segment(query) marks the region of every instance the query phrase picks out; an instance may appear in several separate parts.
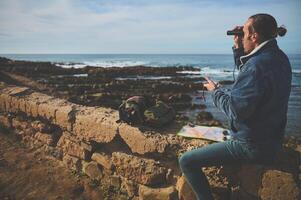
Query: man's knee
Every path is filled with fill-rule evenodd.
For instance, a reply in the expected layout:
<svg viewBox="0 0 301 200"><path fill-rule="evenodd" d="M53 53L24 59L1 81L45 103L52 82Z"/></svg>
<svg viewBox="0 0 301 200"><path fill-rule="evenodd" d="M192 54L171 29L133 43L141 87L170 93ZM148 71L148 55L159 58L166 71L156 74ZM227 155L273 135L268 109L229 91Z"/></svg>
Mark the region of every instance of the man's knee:
<svg viewBox="0 0 301 200"><path fill-rule="evenodd" d="M187 153L182 154L182 157L181 155L179 159L178 159L180 167L182 170L183 172L183 170L193 166L192 159L191 160L191 155L189 155L189 152L185 152Z"/></svg>

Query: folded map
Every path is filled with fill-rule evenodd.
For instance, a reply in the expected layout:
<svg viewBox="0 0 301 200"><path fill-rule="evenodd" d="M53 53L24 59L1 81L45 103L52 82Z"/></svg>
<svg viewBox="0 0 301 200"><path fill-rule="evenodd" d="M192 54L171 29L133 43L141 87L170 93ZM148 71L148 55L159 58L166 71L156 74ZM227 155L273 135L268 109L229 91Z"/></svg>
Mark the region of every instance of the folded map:
<svg viewBox="0 0 301 200"><path fill-rule="evenodd" d="M190 126L192 125L187 125L183 127L182 128L177 134L177 135L185 137L194 138L204 139L214 141L219 141L217 142L224 141L230 138L229 134L228 136L229 131L226 129L219 127L198 126L196 125Z"/></svg>

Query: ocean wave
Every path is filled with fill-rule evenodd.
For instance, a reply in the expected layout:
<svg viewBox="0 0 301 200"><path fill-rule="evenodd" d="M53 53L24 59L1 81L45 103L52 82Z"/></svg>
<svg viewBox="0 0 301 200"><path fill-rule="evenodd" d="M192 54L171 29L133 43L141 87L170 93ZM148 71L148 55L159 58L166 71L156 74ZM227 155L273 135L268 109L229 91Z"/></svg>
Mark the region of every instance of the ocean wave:
<svg viewBox="0 0 301 200"><path fill-rule="evenodd" d="M214 76L223 77L232 76L233 74L233 69L227 68L220 68L203 67L202 69L201 67L199 71L182 71L176 72L180 74L191 75L210 76ZM237 69L235 72L236 76L238 73Z"/></svg>
<svg viewBox="0 0 301 200"><path fill-rule="evenodd" d="M140 66L144 66L148 64L148 63L140 61L85 61L82 63L73 63L69 62L61 63L55 63L56 66L59 66L65 68L83 68L87 66L96 67L123 67Z"/></svg>
<svg viewBox="0 0 301 200"><path fill-rule="evenodd" d="M292 69L292 73L301 74L301 69Z"/></svg>
<svg viewBox="0 0 301 200"><path fill-rule="evenodd" d="M127 78L119 77L115 79L118 80L140 80L138 79L143 80L157 80L166 79L170 79L173 77L167 76L139 76L135 77L125 77Z"/></svg>
<svg viewBox="0 0 301 200"><path fill-rule="evenodd" d="M140 61L98 61L94 62L88 61L83 63L87 65L87 66L100 67L123 67L138 66L147 65L148 63Z"/></svg>
<svg viewBox="0 0 301 200"><path fill-rule="evenodd" d="M76 69L80 68L83 68L87 66L86 64L80 63L71 63L65 62L67 63L54 63L56 66L64 68L78 68Z"/></svg>

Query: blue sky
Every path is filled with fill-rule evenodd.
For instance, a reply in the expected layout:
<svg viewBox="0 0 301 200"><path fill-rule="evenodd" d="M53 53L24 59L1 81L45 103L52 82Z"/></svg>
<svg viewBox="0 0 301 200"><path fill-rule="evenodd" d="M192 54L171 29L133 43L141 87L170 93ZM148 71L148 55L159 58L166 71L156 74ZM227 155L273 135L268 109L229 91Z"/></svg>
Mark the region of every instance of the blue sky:
<svg viewBox="0 0 301 200"><path fill-rule="evenodd" d="M218 1L200 0L71 0L0 0L0 53L159 53L220 53L231 53L232 38L225 34L227 30L244 23L249 16L258 13L268 13L273 15L280 25L284 24L288 30L287 36L278 39L280 47L287 53L301 53L301 42L300 38L301 28L300 23L301 15L299 11L301 7L301 0L280 1L276 0L231 1L222 0Z"/></svg>

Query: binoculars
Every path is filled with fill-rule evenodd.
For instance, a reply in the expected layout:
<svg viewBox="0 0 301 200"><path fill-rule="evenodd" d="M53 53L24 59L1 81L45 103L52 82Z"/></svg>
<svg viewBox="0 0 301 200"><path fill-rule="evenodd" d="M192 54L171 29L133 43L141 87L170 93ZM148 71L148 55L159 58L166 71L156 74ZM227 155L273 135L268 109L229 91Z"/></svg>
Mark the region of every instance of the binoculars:
<svg viewBox="0 0 301 200"><path fill-rule="evenodd" d="M243 30L228 30L227 33L227 35L232 35L243 36L244 34Z"/></svg>

